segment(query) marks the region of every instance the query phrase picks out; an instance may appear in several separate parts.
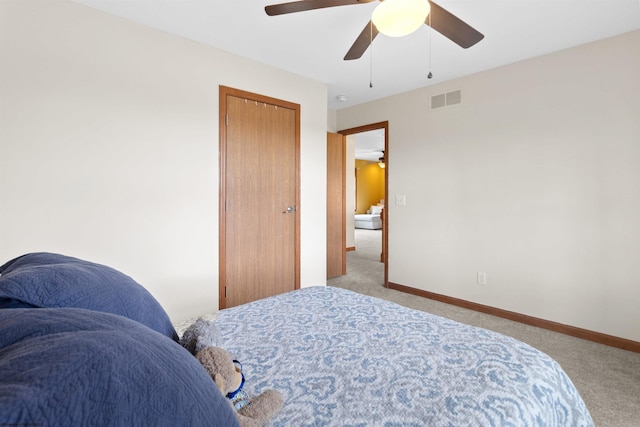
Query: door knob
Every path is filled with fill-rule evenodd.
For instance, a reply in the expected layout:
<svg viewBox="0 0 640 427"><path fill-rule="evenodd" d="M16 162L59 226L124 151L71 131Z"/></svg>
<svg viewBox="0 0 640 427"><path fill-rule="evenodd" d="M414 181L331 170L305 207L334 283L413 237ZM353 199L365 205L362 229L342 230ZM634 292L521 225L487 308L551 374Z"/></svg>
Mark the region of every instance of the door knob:
<svg viewBox="0 0 640 427"><path fill-rule="evenodd" d="M296 207L294 206L290 206L284 211L282 212L285 213L292 213L296 211Z"/></svg>

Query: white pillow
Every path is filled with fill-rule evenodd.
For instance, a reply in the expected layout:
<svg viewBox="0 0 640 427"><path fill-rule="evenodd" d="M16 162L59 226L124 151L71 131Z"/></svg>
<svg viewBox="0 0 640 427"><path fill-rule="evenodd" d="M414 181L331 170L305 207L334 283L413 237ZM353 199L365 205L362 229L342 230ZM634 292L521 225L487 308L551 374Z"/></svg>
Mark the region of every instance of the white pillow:
<svg viewBox="0 0 640 427"><path fill-rule="evenodd" d="M372 204L371 209L371 214L372 214L376 215L381 213L381 210L384 208L381 206L373 206Z"/></svg>

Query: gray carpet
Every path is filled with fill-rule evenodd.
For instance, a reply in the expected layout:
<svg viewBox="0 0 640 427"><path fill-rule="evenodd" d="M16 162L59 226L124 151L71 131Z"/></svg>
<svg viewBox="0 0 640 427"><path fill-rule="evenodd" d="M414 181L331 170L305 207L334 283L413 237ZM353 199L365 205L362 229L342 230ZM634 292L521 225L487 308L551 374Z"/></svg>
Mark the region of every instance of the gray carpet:
<svg viewBox="0 0 640 427"><path fill-rule="evenodd" d="M569 376L581 394L594 420L596 427L623 427L640 426L640 354L603 345L481 313L388 289L383 287L383 264L379 262L381 232L377 230L360 230L356 229L356 250L347 253L347 275L329 280L328 285L352 290L361 293L392 301L402 305L452 319L464 323L496 331L518 339L531 345L546 353L558 361Z"/></svg>

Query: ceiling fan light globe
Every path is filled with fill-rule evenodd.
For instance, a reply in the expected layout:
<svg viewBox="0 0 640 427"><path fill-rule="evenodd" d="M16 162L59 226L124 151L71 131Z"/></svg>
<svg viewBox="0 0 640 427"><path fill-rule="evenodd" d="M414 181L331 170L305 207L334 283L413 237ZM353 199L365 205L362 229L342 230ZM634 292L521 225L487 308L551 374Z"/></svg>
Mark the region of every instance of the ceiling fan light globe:
<svg viewBox="0 0 640 427"><path fill-rule="evenodd" d="M385 0L378 5L374 10L372 16L373 23L379 32L388 36L395 37L405 36L414 32L423 24L430 10L430 6L428 0Z"/></svg>

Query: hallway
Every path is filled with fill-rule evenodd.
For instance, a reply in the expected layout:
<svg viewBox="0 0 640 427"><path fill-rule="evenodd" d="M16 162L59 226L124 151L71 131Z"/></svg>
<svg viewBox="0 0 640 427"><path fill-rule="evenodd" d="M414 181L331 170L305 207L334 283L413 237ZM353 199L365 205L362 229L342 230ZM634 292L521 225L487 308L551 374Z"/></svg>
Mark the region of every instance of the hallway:
<svg viewBox="0 0 640 427"><path fill-rule="evenodd" d="M347 274L328 280L326 284L330 286L345 287L355 290L359 287L373 288L378 287L382 288L384 284L384 264L380 261L382 230L355 229L355 240L356 250L347 252Z"/></svg>

